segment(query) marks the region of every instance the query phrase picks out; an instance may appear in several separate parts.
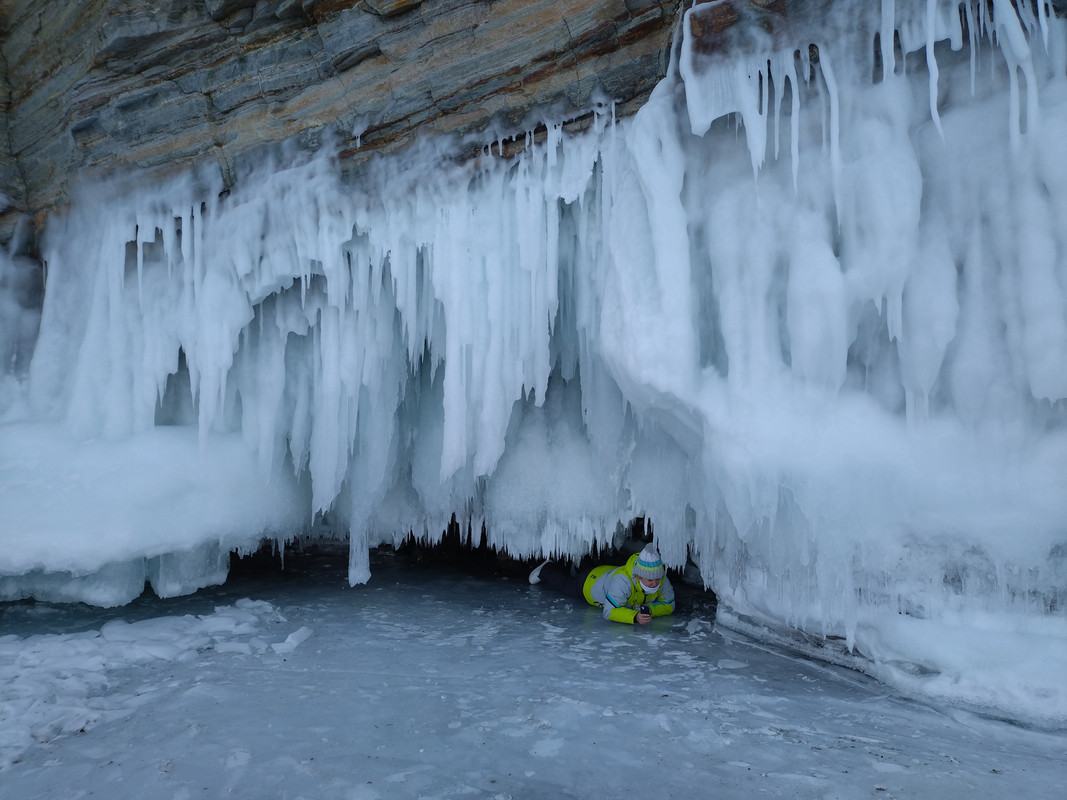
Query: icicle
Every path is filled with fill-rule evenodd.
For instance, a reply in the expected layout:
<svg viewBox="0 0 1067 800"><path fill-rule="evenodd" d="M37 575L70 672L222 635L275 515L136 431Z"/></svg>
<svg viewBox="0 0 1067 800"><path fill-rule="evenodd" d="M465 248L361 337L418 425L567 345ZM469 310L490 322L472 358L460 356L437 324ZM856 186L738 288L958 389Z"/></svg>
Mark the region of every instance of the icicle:
<svg viewBox="0 0 1067 800"><path fill-rule="evenodd" d="M139 221L135 226L135 239L137 263L137 292L138 308L143 311L144 307L143 285L144 281L144 248L145 244L141 239L141 234L142 226Z"/></svg>
<svg viewBox="0 0 1067 800"><path fill-rule="evenodd" d="M560 149L562 144L563 132L563 127L561 123L550 123L546 125L547 129L546 148L547 165L550 167L555 167Z"/></svg>
<svg viewBox="0 0 1067 800"><path fill-rule="evenodd" d="M882 64L882 81L887 81L895 72L895 49L894 45L895 35L895 0L881 0L880 49Z"/></svg>
<svg viewBox="0 0 1067 800"><path fill-rule="evenodd" d="M800 87L796 73L794 51L790 51L782 54L779 63L781 68L778 73L783 75L783 85L782 89L784 93L784 82L789 81L791 100L790 125L790 153L792 176L792 183L794 194L798 194L799 188L798 179L800 158L799 154L800 140Z"/></svg>
<svg viewBox="0 0 1067 800"><path fill-rule="evenodd" d="M348 581L350 586L368 583L371 576L369 557L369 548L367 532L363 527L356 529L350 529L349 536L349 548Z"/></svg>
<svg viewBox="0 0 1067 800"><path fill-rule="evenodd" d="M980 40L979 22L975 15L974 8L969 1L965 6L967 17L967 23L969 38L970 80L971 97L975 97L976 87L977 59Z"/></svg>
<svg viewBox="0 0 1067 800"><path fill-rule="evenodd" d="M829 121L830 161L833 187L834 201L839 225L842 218L842 212L840 196L841 159L840 148L840 100L837 82L828 52L823 46L819 46L819 62L828 92L830 117Z"/></svg>
<svg viewBox="0 0 1067 800"><path fill-rule="evenodd" d="M936 19L935 19L937 0L927 0L925 29L926 45L926 61L929 77L929 98L931 118L943 143L945 137L942 129L938 107L938 68L934 50L936 39Z"/></svg>
<svg viewBox="0 0 1067 800"><path fill-rule="evenodd" d="M1012 146L1017 147L1023 132L1018 81L1020 71L1025 76L1027 88L1027 111L1026 126L1028 131L1037 131L1040 126L1040 109L1037 93L1037 77L1034 70L1030 46L1018 15L1011 4L1010 0L993 0L997 37L1009 69L1010 130Z"/></svg>

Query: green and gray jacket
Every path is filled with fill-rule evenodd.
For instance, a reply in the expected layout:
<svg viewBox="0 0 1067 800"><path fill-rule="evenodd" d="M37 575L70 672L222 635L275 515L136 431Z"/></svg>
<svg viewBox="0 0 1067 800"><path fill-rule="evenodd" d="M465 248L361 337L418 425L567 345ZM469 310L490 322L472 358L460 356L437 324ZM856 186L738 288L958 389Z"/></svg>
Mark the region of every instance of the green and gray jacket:
<svg viewBox="0 0 1067 800"><path fill-rule="evenodd" d="M666 574L655 592L647 595L632 572L640 554L633 554L623 566L599 566L593 569L586 580L583 589L586 600L591 604L602 608L604 618L614 621L634 624L639 604L648 604L653 617L673 614L675 603L674 590Z"/></svg>

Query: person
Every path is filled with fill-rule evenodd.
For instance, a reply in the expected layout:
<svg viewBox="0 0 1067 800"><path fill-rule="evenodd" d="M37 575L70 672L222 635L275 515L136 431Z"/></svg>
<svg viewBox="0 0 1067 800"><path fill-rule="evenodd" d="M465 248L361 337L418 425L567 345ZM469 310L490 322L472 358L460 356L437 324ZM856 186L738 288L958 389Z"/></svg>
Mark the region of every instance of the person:
<svg viewBox="0 0 1067 800"><path fill-rule="evenodd" d="M673 613L675 606L675 595L657 548L649 543L639 553L632 555L623 566L601 565L572 574L558 563L547 560L538 565L529 575L530 584L542 584L563 594L601 608L605 618L615 622L634 624L648 624L654 616L664 616Z"/></svg>

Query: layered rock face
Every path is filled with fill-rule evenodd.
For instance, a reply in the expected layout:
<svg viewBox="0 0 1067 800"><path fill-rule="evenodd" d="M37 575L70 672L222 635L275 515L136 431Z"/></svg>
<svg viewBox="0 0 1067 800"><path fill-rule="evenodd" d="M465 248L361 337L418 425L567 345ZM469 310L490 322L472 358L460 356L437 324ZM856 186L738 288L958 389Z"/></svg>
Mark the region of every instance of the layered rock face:
<svg viewBox="0 0 1067 800"><path fill-rule="evenodd" d="M0 187L9 198L3 237L10 240L15 215L42 215L63 204L74 175L129 168L180 168L207 159L216 160L227 183L238 179L240 158L261 144L293 140L314 148L326 136L337 137L351 162L408 145L417 133L479 133L484 140L524 133L544 118L573 116L599 99L617 102L621 113L639 104L665 72L680 0L175 0L8 0L0 4L7 103L1 126Z"/></svg>

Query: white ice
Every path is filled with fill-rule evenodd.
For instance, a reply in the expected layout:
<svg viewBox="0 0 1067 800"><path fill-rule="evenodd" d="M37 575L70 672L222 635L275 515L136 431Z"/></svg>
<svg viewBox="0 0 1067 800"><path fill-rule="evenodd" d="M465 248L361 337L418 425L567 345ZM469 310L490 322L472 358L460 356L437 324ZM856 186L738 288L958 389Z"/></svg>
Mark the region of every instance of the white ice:
<svg viewBox="0 0 1067 800"><path fill-rule="evenodd" d="M456 513L461 527L510 555L579 554L614 542L621 523L646 515L669 566L693 562L720 599L721 621L763 636L838 642L857 665L901 690L1051 728L1067 726L1067 262L1067 23L1027 4L887 1L880 4L831 3L812 30L745 26L711 55L693 35L714 3L687 8L670 73L636 117L616 123L609 105L598 106L586 131L568 136L554 119L518 158L453 159L453 143L433 139L344 177L328 145L315 154L284 150L245 160L230 188L210 169L153 182L136 173L83 183L43 232L47 287L31 364L22 356L37 313L0 296L9 363L0 388L0 596L126 604L149 582L157 594L174 597L225 578L228 552L313 531L350 541L349 583L370 579L369 549L414 535L433 542ZM24 269L11 258L0 262L0 286Z"/></svg>
<svg viewBox="0 0 1067 800"><path fill-rule="evenodd" d="M937 797L947 800L1055 799L1067 790L1067 737L917 704L858 674L798 657L719 627L705 595L681 591L679 613L642 628L607 623L597 611L526 583L524 572L404 564L384 554L372 561L374 576L368 584L348 589L344 551L288 554L284 573L239 571L228 585L170 601L145 600L112 612L44 604L7 606L3 619L11 633L0 638L0 783L5 797L134 798L248 797L377 799L454 798L794 797L810 798Z"/></svg>

